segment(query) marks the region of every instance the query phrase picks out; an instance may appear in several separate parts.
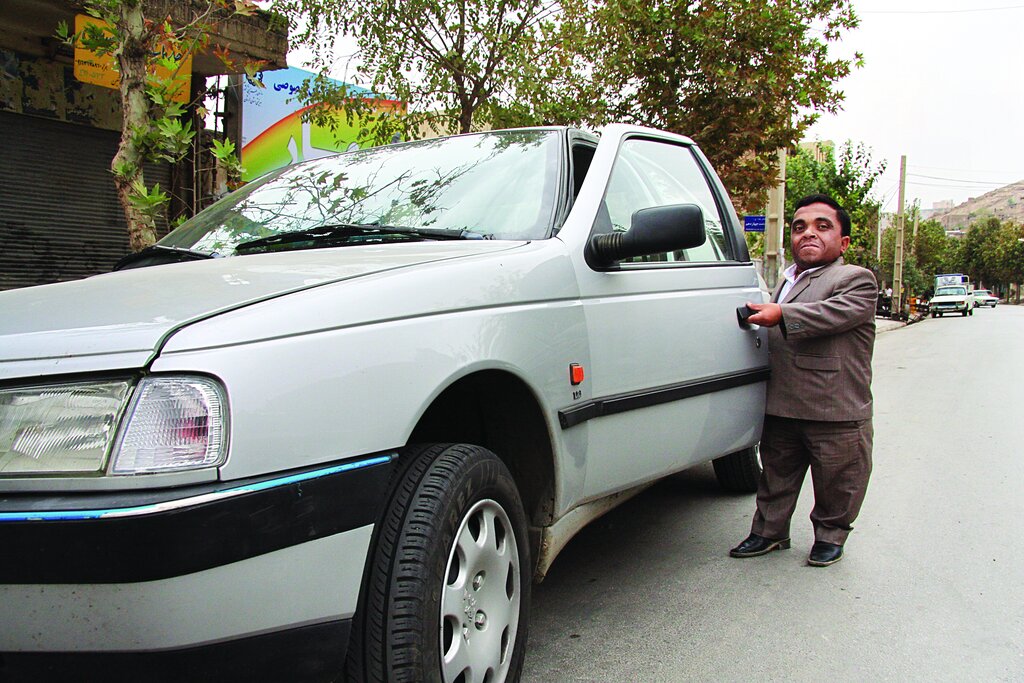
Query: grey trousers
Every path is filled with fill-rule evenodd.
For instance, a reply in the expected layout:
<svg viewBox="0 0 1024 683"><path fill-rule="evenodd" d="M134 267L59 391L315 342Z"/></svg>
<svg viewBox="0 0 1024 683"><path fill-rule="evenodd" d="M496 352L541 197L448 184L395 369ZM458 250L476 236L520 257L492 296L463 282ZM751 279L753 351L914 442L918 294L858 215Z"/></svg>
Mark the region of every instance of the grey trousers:
<svg viewBox="0 0 1024 683"><path fill-rule="evenodd" d="M790 537L790 523L808 467L811 471L815 502L810 516L816 540L839 544L845 543L864 500L872 465L871 457L873 433L871 420L844 422L823 422L766 416L760 448L763 470L759 483L752 532L768 538L778 539Z"/></svg>

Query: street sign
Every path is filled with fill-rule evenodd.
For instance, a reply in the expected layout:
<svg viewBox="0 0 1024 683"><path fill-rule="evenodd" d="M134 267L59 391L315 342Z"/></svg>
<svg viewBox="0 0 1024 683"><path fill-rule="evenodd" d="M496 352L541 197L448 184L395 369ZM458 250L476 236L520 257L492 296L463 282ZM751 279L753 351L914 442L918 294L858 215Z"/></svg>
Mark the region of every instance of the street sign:
<svg viewBox="0 0 1024 683"><path fill-rule="evenodd" d="M766 215L746 215L744 218L744 232L765 232L766 224Z"/></svg>

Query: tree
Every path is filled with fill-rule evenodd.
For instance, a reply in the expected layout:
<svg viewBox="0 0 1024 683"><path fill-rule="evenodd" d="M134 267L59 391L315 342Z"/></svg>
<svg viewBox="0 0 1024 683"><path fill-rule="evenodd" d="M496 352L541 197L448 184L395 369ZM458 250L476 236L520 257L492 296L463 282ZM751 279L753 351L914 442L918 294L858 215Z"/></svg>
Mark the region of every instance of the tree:
<svg viewBox="0 0 1024 683"><path fill-rule="evenodd" d="M496 121L521 120L527 115L516 99L536 92L535 78L553 52L552 27L558 4L549 0L281 0L274 6L289 15L305 17L292 33L293 44L310 48L314 53L313 68L320 74L301 91L302 99L315 106L310 115L319 122L330 123L330 109L341 107L349 117L369 115L372 104L332 84L325 74L334 58L335 37L340 34L356 37L361 62L356 78L379 95L396 99L409 106L403 117L371 116L373 140L388 140L396 130L409 137L418 137L425 124L436 132L465 132Z"/></svg>
<svg viewBox="0 0 1024 683"><path fill-rule="evenodd" d="M933 278L936 274L948 272L960 272L955 269L949 270L950 253L955 250L958 240L946 236L944 228L937 220L926 220L919 224L918 233L912 252L918 267L927 277ZM930 281L925 289L930 289L933 281Z"/></svg>
<svg viewBox="0 0 1024 683"><path fill-rule="evenodd" d="M844 96L836 85L860 59L829 58L828 44L837 40L842 32L859 24L849 0L787 0L781 3L758 0L565 0L566 24L589 27L579 51L593 56L593 92L588 99L597 109L593 123L619 120L653 126L690 136L701 145L741 209L760 209L776 176L775 155L779 148L794 148L810 124L823 112L837 112Z"/></svg>
<svg viewBox="0 0 1024 683"><path fill-rule="evenodd" d="M144 0L87 0L82 7L96 21L73 33L63 22L58 28L58 36L73 46L89 50L101 57L112 56L118 72L122 119L122 136L111 166L118 197L126 219L131 249L136 252L156 242L156 218L166 207L170 196L156 184L150 188L144 180L143 162L159 160L174 163L185 157L195 134L191 122L182 118L187 109L177 96L184 79L179 73L187 56L208 47L211 23L238 14L251 14L257 8L251 0L192 0L188 7L190 20L182 24L172 24L170 18L148 16ZM232 142L214 141L212 153L231 174L240 171ZM222 51L218 54L227 61L228 55Z"/></svg>
<svg viewBox="0 0 1024 683"><path fill-rule="evenodd" d="M972 281L978 283L994 283L1000 279L1000 269L998 249L1001 221L994 217L988 217L972 223L963 239L964 244L963 249L964 271L970 275Z"/></svg>

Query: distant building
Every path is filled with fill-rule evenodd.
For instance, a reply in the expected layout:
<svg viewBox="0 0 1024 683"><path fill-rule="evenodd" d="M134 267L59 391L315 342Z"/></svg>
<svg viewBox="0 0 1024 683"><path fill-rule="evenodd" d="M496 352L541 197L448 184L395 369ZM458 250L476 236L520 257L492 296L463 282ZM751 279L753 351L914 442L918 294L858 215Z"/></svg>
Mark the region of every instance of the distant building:
<svg viewBox="0 0 1024 683"><path fill-rule="evenodd" d="M825 163L829 151L834 153L835 147L835 143L829 139L825 141L819 141L803 142L799 144L801 148L811 153L814 159L819 163Z"/></svg>

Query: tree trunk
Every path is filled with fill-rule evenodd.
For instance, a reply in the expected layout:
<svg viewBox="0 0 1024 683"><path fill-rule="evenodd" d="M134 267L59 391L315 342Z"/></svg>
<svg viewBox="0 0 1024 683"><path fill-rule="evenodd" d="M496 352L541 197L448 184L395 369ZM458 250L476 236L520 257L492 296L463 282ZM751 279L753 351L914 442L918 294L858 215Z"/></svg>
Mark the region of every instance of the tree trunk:
<svg viewBox="0 0 1024 683"><path fill-rule="evenodd" d="M460 113L459 119L460 133L471 133L473 110L463 109Z"/></svg>
<svg viewBox="0 0 1024 683"><path fill-rule="evenodd" d="M119 148L111 164L118 196L127 222L130 246L134 252L156 243L156 226L153 218L131 202L134 186L144 186L142 151L135 139L135 131L144 129L149 114L150 104L145 92L147 78L146 65L149 49L142 5L139 0L126 0L119 3L119 15L118 24L124 36L123 44L115 54L120 72L120 88L122 108L122 134Z"/></svg>

